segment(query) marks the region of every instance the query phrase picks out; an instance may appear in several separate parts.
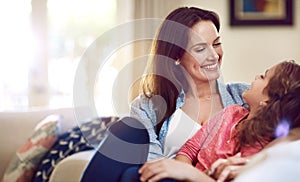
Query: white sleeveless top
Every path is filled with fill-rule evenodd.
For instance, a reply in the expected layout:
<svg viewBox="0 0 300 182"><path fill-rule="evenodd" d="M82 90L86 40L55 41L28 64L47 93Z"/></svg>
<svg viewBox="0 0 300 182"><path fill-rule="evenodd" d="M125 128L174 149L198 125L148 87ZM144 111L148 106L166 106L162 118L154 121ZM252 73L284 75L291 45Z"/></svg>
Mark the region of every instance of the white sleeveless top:
<svg viewBox="0 0 300 182"><path fill-rule="evenodd" d="M188 116L185 112L180 109L177 109L173 115L172 119L171 119L168 127L168 131L167 135L165 139L164 148L164 156L168 158L174 158L179 150L185 142L195 134L201 127L201 125L196 122Z"/></svg>

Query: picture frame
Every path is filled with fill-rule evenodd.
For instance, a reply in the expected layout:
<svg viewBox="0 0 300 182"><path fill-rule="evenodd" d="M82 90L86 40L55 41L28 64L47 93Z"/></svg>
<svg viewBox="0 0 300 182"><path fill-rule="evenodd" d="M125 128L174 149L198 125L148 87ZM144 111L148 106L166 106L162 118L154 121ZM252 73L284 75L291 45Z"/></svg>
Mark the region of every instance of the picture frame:
<svg viewBox="0 0 300 182"><path fill-rule="evenodd" d="M253 25L251 26L274 25L293 25L293 0L229 0L230 8L230 26L246 26Z"/></svg>

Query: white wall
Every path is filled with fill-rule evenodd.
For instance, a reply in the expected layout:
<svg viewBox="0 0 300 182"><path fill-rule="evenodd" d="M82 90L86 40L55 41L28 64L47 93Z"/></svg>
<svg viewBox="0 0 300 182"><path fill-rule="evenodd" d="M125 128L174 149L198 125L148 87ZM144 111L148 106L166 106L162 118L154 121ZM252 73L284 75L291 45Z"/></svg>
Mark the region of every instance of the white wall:
<svg viewBox="0 0 300 182"><path fill-rule="evenodd" d="M221 21L221 35L224 52L223 67L222 67L224 79L226 81L240 81L251 82L256 74L264 72L265 69L277 63L282 60L289 59L294 59L298 63L300 63L300 26L299 22L300 12L300 3L298 0L294 0L294 26L271 26L255 27L251 26L245 27L231 27L229 24L229 3L225 0L182 0L181 2L177 1L179 6L196 6L213 10L219 14Z"/></svg>
<svg viewBox="0 0 300 182"><path fill-rule="evenodd" d="M126 2L131 4L133 12L130 16L125 18L121 15L122 21L130 21L135 19L150 18L165 18L170 11L182 6L195 6L216 11L219 14L221 23L221 35L224 52L222 71L225 82L233 82L238 81L250 83L254 78L256 74L264 73L265 69L266 69L282 60L289 59L294 59L300 64L300 51L298 51L300 47L300 26L298 22L300 14L300 4L298 0L294 2L294 8L295 12L294 19L294 26L290 26L256 27L251 26L245 27L231 27L229 24L229 1L225 0L170 0L166 1L160 0L127 0ZM131 43L132 48L134 51L134 58L130 59L129 61L137 59L139 57L148 55L151 44L150 40ZM135 83L135 79L141 75L145 67L144 64L135 63L132 68L133 72L131 83ZM137 94L137 87L134 87L133 95L127 96L128 92L124 93L124 89L120 89L120 97L133 99ZM122 105L124 111L127 111L129 103L123 102L119 104Z"/></svg>

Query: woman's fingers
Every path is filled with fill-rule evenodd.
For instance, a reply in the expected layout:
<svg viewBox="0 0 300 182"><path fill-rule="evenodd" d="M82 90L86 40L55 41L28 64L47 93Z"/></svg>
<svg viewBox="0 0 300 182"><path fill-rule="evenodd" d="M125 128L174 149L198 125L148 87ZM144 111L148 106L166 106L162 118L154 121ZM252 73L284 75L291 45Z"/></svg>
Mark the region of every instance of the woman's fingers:
<svg viewBox="0 0 300 182"><path fill-rule="evenodd" d="M139 173L141 174L141 178L140 176L141 181L146 181L150 179L150 178L154 176L161 171L162 171L161 166L161 162L159 162L163 159L156 159L158 160L153 160L146 163L139 169Z"/></svg>
<svg viewBox="0 0 300 182"><path fill-rule="evenodd" d="M240 157L240 155L236 155L227 159L228 160L230 164L242 164L242 165L248 162L248 159L244 157Z"/></svg>
<svg viewBox="0 0 300 182"><path fill-rule="evenodd" d="M212 175L216 172L217 168L218 168L223 164L227 162L227 160L225 159L219 159L215 161L212 165L208 172L208 175Z"/></svg>
<svg viewBox="0 0 300 182"><path fill-rule="evenodd" d="M147 162L139 169L139 173L142 173L145 169L154 164L161 160L165 159L164 158L161 158L157 159L151 160Z"/></svg>
<svg viewBox="0 0 300 182"><path fill-rule="evenodd" d="M237 166L229 166L225 167L223 171L221 173L217 179L217 182L224 182L226 180L234 179L239 173L241 168L243 167L239 165Z"/></svg>
<svg viewBox="0 0 300 182"><path fill-rule="evenodd" d="M161 172L155 175L150 178L147 178L149 179L145 181L149 182L156 182L160 180L168 177L168 174L165 172Z"/></svg>
<svg viewBox="0 0 300 182"><path fill-rule="evenodd" d="M158 174L161 170L157 167L154 167L157 165L149 165L145 167L141 174L140 180L143 181L149 181L149 179L150 179L157 175L157 172Z"/></svg>
<svg viewBox="0 0 300 182"><path fill-rule="evenodd" d="M142 168L138 171L141 175L140 180L143 181L147 181L151 182L158 181L165 178L171 178L179 180L184 180L188 178L191 173L194 173L193 168L194 170L194 167L188 164L172 159L164 159L162 160L148 162L142 166ZM198 170L195 171L199 172Z"/></svg>
<svg viewBox="0 0 300 182"><path fill-rule="evenodd" d="M249 159L240 157L240 153L238 153L238 154L234 156L227 159L218 159L217 161L213 163L210 170L209 171L209 175L213 176L216 179L221 179L221 181L226 179L227 178L232 178L236 176L236 172L240 172L236 170L242 167L241 166L245 165Z"/></svg>

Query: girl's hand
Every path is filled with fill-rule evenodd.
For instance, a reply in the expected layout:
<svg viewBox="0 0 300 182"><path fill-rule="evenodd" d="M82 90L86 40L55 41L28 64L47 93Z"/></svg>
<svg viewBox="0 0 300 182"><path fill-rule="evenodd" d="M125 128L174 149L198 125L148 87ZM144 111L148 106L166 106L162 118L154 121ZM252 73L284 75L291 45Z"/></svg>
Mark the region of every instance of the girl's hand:
<svg viewBox="0 0 300 182"><path fill-rule="evenodd" d="M208 174L216 179L217 179L218 182L222 182L226 180L230 180L235 178L240 172L241 170L248 161L248 159L247 158L243 158L239 155L241 154L239 153L234 156L227 159L219 159L213 163L210 169Z"/></svg>

